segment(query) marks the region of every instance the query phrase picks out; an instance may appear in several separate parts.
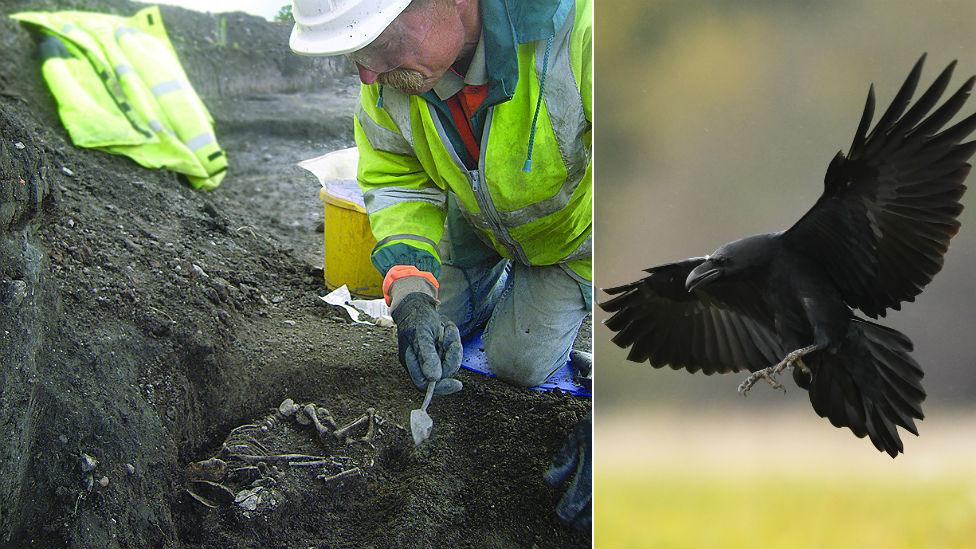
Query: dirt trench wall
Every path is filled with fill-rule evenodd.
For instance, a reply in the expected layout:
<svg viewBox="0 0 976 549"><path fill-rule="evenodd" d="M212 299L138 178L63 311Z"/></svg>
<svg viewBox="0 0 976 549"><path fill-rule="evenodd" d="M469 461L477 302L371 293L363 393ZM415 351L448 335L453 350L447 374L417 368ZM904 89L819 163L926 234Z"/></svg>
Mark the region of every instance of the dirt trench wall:
<svg viewBox="0 0 976 549"><path fill-rule="evenodd" d="M50 187L44 175L50 170L45 159L16 154L17 148L5 138L0 144L0 277L0 404L0 423L3 427L0 444L0 523L4 530L22 522L20 502L28 495L31 449L37 429L40 364L46 337L45 320L58 301L47 278L44 252L37 242L35 219L41 208L50 204ZM6 137L26 134L25 129L14 126L4 112L0 111L0 135ZM10 532L0 531L1 540Z"/></svg>
<svg viewBox="0 0 976 549"><path fill-rule="evenodd" d="M175 333L160 315L138 313L136 292L106 299L92 294L104 288L80 284L97 279L89 270L114 270L112 251L95 249L80 236L106 230L100 227L78 229L63 202L62 192L72 193L76 201L123 200L109 188L131 189L133 184L159 196L159 203L181 203L197 209L205 199L179 184L172 173L143 171L126 159L72 148L59 121L54 103L41 78L35 42L28 31L5 16L21 10L79 9L130 15L145 5L122 1L40 1L5 1L0 6L0 190L0 545L101 547L170 544L178 537L171 515L173 478L178 472L176 441L201 440L201 434L185 432L200 408L192 392L214 368L214 346L228 340L211 323L189 318ZM218 128L236 123L234 103L254 95L319 89L347 68L337 61L294 57L287 50L288 25L273 25L246 15L207 16L176 8L162 7L170 35L194 86L214 113ZM145 393L146 363L169 368L167 388L179 393L149 399ZM100 461L92 476L96 487L86 492L78 458L87 451ZM162 246L153 233L131 238L131 246ZM101 492L97 483L105 475L114 489ZM52 253L59 263L75 266L52 269ZM135 278L155 275L136 271ZM163 307L157 300L148 309Z"/></svg>

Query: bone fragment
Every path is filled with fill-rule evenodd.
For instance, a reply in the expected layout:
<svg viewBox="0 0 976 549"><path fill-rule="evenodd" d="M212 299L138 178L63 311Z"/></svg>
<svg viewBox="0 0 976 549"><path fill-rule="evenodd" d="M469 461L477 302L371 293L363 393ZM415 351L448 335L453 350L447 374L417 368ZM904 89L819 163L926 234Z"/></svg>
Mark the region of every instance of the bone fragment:
<svg viewBox="0 0 976 549"><path fill-rule="evenodd" d="M366 415L364 414L344 427L335 431L333 435L336 439L341 439L347 435L352 430L359 427L366 422L368 422L375 412L374 408L369 408Z"/></svg>
<svg viewBox="0 0 976 549"><path fill-rule="evenodd" d="M300 409L291 398L287 398L279 405L278 410L281 415L285 417L290 417L294 415Z"/></svg>
<svg viewBox="0 0 976 549"><path fill-rule="evenodd" d="M318 478L322 480L327 483L338 481L349 477L356 476L361 476L363 471L358 467L353 467L353 468L345 470L333 475L318 475L317 479Z"/></svg>

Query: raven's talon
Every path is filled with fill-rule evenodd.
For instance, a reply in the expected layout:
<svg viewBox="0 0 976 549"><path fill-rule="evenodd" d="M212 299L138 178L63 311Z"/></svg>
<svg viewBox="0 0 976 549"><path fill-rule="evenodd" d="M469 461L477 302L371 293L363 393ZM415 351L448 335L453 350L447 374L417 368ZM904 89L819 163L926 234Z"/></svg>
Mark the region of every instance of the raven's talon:
<svg viewBox="0 0 976 549"><path fill-rule="evenodd" d="M774 389L781 389L786 392L785 386L780 383L776 380L774 376L780 372L772 371L774 372L764 372L762 378Z"/></svg>
<svg viewBox="0 0 976 549"><path fill-rule="evenodd" d="M774 377L777 372L772 372L772 373L764 371L762 377L765 382L775 389L781 388L783 387Z"/></svg>
<svg viewBox="0 0 976 549"><path fill-rule="evenodd" d="M790 352L777 364L754 372L741 383L738 388L738 392L744 396L746 396L748 392L755 384L759 379L763 379L775 389L782 389L784 394L787 392L785 386L776 381L774 377L783 371L794 367L797 362L799 366L804 372L810 372L802 361L803 357L810 353L824 348L824 346L815 344Z"/></svg>
<svg viewBox="0 0 976 549"><path fill-rule="evenodd" d="M758 372L752 374L743 381L738 387L738 393L744 396L744 397L748 396L748 393L762 375Z"/></svg>
<svg viewBox="0 0 976 549"><path fill-rule="evenodd" d="M786 393L786 388L780 383L774 377L786 368L786 360L775 365L759 370L753 373L744 380L738 387L738 392L743 395L746 396L753 386L761 379L767 382L773 389L781 389Z"/></svg>

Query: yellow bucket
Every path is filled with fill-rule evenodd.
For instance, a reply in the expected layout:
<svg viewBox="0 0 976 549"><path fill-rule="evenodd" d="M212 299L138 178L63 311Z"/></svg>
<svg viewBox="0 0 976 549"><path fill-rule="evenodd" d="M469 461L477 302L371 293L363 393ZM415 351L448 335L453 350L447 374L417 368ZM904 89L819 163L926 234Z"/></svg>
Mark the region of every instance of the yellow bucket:
<svg viewBox="0 0 976 549"><path fill-rule="evenodd" d="M304 161L298 165L317 175L322 185L319 195L324 205L324 277L326 286L332 289L345 285L353 295L366 298L382 298L382 278L370 260L371 251L375 247L376 241L371 231L361 192L356 181L356 166L359 158L356 148L334 151L319 158Z"/></svg>

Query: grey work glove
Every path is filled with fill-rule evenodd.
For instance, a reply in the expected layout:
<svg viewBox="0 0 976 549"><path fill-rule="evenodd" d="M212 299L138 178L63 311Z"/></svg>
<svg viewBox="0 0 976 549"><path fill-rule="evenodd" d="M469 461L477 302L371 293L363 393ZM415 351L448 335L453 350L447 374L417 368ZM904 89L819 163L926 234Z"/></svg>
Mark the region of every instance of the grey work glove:
<svg viewBox="0 0 976 549"><path fill-rule="evenodd" d="M570 366L573 373L573 380L578 384L584 387L588 390L592 391L593 368L593 353L576 350L572 350L569 356Z"/></svg>
<svg viewBox="0 0 976 549"><path fill-rule="evenodd" d="M589 531L592 523L592 411L586 417L578 422L570 436L554 459L551 467L545 473L545 481L553 486L561 485L572 475L572 479L556 508L556 512L560 519L577 529Z"/></svg>
<svg viewBox="0 0 976 549"><path fill-rule="evenodd" d="M462 383L452 377L459 371L462 354L462 347L459 332L455 324L436 311L437 300L421 291L408 294L399 301L391 314L397 326L398 348L400 362L406 369L412 380L419 390L426 391L428 381L437 381L434 393L440 395L453 393L462 389Z"/></svg>

